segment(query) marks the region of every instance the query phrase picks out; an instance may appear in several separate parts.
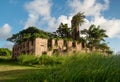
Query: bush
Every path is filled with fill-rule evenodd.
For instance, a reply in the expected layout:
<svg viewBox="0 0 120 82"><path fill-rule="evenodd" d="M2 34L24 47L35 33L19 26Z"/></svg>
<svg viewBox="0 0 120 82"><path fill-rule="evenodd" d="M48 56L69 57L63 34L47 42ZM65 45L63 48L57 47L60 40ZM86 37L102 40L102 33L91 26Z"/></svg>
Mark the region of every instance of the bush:
<svg viewBox="0 0 120 82"><path fill-rule="evenodd" d="M0 48L0 56L10 56L12 52L10 52L12 51L6 48Z"/></svg>
<svg viewBox="0 0 120 82"><path fill-rule="evenodd" d="M11 56L0 56L0 63L7 64L14 64L15 63L11 58Z"/></svg>
<svg viewBox="0 0 120 82"><path fill-rule="evenodd" d="M62 64L64 60L63 57L57 56L53 56L41 55L43 56L39 57L39 64L42 65L53 65Z"/></svg>
<svg viewBox="0 0 120 82"><path fill-rule="evenodd" d="M27 65L31 65L39 63L38 62L38 58L33 55L32 55L23 54L19 56L18 59L17 59L19 64Z"/></svg>

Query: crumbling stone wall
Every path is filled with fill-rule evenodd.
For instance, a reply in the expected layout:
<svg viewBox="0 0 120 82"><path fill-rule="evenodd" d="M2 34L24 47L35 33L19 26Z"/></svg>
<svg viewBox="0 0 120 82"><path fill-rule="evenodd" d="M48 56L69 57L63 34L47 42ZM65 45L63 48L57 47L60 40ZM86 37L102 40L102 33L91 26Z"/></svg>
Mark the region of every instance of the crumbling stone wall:
<svg viewBox="0 0 120 82"><path fill-rule="evenodd" d="M35 40L35 55L37 56L41 56L39 55L47 53L48 47L47 48L48 40L47 39L37 38Z"/></svg>
<svg viewBox="0 0 120 82"><path fill-rule="evenodd" d="M77 43L76 41L75 44L74 42L75 46L74 48L73 46L73 41L67 41L67 46L65 46L65 41L63 39L57 40L57 44L56 45L56 40L55 39L51 39L50 43L51 41L51 50L49 50L48 46L49 40L48 39L36 38L35 40L31 41L27 40L27 41L20 43L22 44L17 44L13 46L13 58L15 58L21 54L23 53L26 54L34 54L36 56L42 56L40 55L45 54L52 55L55 49L59 50L61 52L67 49L68 53L72 53L74 51L79 51L79 52L83 51L82 48L82 47L81 43Z"/></svg>

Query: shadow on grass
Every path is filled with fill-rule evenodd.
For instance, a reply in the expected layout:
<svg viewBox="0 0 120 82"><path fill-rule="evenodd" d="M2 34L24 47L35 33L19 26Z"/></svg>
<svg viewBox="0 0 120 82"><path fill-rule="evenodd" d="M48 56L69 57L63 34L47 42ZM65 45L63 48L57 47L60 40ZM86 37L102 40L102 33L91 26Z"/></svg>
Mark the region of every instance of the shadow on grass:
<svg viewBox="0 0 120 82"><path fill-rule="evenodd" d="M26 66L24 65L18 64L17 60L13 60L9 57L1 57L0 55L0 65L3 66L7 65L12 66ZM28 65L27 64L27 66L28 66Z"/></svg>
<svg viewBox="0 0 120 82"><path fill-rule="evenodd" d="M46 78L47 75L52 73L53 72L49 69L18 69L20 70L16 70L4 71L0 72L0 82L24 82L22 81L27 82L25 81L30 82L32 82L38 80L39 81L43 81L48 78Z"/></svg>
<svg viewBox="0 0 120 82"><path fill-rule="evenodd" d="M3 57L0 56L0 64L13 64L17 61L13 61L11 58Z"/></svg>

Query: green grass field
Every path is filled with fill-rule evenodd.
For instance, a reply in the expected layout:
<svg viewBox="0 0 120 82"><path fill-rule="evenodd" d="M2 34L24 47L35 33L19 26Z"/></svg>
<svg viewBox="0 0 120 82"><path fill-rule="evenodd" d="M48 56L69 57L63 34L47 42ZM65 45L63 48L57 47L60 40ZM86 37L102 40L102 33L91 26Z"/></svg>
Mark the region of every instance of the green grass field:
<svg viewBox="0 0 120 82"><path fill-rule="evenodd" d="M46 56L39 58L39 60L37 59L38 62L34 64L27 65L26 62L19 63L19 61L15 62L10 60L10 58L8 57L0 57L0 82L120 82L120 55L110 56L104 56L100 54L96 53L82 54L78 54L78 53L71 56L68 56L62 57L62 59L59 57L54 57L50 58ZM24 61L27 61L26 58ZM30 60L29 58L29 62L31 62ZM58 59L60 60L62 61L58 61ZM23 57L22 60L23 61ZM42 64L41 62L42 60ZM52 63L54 64L51 64Z"/></svg>

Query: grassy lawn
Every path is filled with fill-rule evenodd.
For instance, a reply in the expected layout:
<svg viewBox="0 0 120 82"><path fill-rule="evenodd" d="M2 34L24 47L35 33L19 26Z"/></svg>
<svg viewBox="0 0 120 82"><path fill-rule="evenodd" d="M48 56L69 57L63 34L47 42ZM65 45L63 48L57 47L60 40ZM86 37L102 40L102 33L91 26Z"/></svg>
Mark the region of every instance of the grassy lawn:
<svg viewBox="0 0 120 82"><path fill-rule="evenodd" d="M50 68L49 67L45 67L43 66L42 68L42 66L38 68L38 67L29 66L25 66L13 65L8 65L0 64L0 82L19 82L23 81L28 82L26 81L30 79L28 78L33 78L32 75L34 76L35 75L41 72L47 70L45 71L49 71ZM32 82L34 82L33 80Z"/></svg>
<svg viewBox="0 0 120 82"><path fill-rule="evenodd" d="M24 77L25 75L31 73L32 70L35 70L30 67L18 66L5 65L1 65L0 68L0 82L3 81L5 82L9 80L20 78Z"/></svg>

